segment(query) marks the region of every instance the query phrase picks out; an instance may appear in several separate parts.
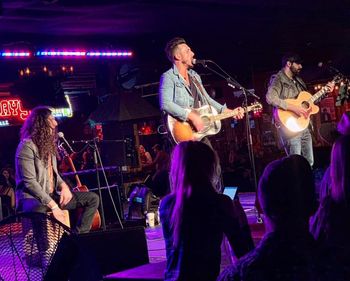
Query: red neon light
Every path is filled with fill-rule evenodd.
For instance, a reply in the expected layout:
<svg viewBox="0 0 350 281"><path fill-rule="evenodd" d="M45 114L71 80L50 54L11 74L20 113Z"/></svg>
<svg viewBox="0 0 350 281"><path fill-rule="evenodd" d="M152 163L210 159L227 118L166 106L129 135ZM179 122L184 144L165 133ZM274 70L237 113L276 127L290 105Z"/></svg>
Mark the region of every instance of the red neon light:
<svg viewBox="0 0 350 281"><path fill-rule="evenodd" d="M25 120L28 115L29 115L29 111L23 109L21 100L17 99L6 99L0 101L0 118L5 117L7 118L12 117L16 117L22 119L20 120Z"/></svg>

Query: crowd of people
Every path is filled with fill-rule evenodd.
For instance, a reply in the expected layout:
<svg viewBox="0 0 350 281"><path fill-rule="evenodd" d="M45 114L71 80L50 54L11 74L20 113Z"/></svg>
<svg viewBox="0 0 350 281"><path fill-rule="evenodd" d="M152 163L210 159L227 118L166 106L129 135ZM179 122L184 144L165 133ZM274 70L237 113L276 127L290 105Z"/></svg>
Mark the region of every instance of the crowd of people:
<svg viewBox="0 0 350 281"><path fill-rule="evenodd" d="M340 134L334 143L331 155L330 173L325 175L324 196L317 200L312 169L308 161L301 155L293 154L274 161L267 165L259 182L258 197L262 208L266 232L262 240L254 247L248 226L241 223L236 217L245 216L244 212L238 214L231 199L215 190L215 181L219 177L215 172L216 163L214 153L210 147L203 143L190 141L181 143L176 146L172 155L170 172L171 192L161 201L160 214L166 246L167 263L165 275L165 280L289 280L350 280L350 242L348 237L350 226L348 219L350 196L350 137L349 130L338 125ZM220 264L220 246L224 233L228 239L236 256L239 260L219 274ZM350 114L345 113L342 119L346 120L349 127Z"/></svg>
<svg viewBox="0 0 350 281"><path fill-rule="evenodd" d="M348 237L350 225L346 218L350 208L350 113L344 113L338 127L339 135L333 145L329 170L324 176L321 195L318 201L315 189L314 178L310 164L302 155L293 154L273 161L267 165L259 182L258 197L262 208L266 232L261 241L254 247L248 226L236 218L246 215L234 208L234 201L215 190L215 182L218 178L215 167L216 163L213 150L204 143L191 141L178 144L173 151L170 171L171 193L161 200L160 213L166 247L167 263L164 280L245 280L350 280L350 242ZM224 270L219 275L220 263L220 246L224 233L228 239L238 261Z"/></svg>

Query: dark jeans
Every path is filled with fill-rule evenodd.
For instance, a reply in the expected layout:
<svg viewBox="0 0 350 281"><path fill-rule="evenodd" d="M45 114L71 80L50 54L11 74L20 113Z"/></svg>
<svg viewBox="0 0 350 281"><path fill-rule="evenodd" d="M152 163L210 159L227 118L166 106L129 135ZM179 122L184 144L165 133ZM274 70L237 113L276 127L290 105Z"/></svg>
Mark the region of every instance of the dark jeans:
<svg viewBox="0 0 350 281"><path fill-rule="evenodd" d="M78 208L82 208L83 210L81 216L76 225L73 229L73 232L78 233L85 233L89 232L94 215L99 205L99 198L95 193L91 192L72 192L73 196L69 203L62 209L65 210L74 210ZM19 202L19 211L28 212L36 212L45 213L51 210L46 205L42 205L37 199L31 198L23 199ZM55 202L59 205L60 196L54 192L51 196Z"/></svg>

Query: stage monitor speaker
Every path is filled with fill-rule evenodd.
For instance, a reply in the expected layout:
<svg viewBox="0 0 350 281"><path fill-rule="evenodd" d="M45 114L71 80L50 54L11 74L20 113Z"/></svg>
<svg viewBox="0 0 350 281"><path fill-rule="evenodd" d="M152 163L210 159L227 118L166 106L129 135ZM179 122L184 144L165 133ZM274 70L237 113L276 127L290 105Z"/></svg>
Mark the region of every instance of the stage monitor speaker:
<svg viewBox="0 0 350 281"><path fill-rule="evenodd" d="M131 227L133 228L120 229L83 234L76 236L67 236L61 239L54 257L45 276L45 280L89 280L87 281L101 280L101 276L149 263L147 245L144 227Z"/></svg>

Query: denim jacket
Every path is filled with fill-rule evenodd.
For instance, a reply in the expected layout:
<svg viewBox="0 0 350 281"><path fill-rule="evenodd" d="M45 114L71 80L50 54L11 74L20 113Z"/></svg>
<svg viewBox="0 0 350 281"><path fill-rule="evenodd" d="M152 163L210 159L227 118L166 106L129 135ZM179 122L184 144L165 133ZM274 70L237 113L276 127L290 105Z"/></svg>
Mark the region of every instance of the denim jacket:
<svg viewBox="0 0 350 281"><path fill-rule="evenodd" d="M47 205L52 199L49 194L50 190L49 181L48 168L40 158L38 148L31 139L25 139L20 142L16 152L16 175L17 191L16 189L17 202L22 199L29 198L37 198L43 205ZM52 155L53 169L55 176L54 188L57 189L63 182L63 181L58 172L57 167L57 161L55 155Z"/></svg>
<svg viewBox="0 0 350 281"><path fill-rule="evenodd" d="M173 67L161 75L159 92L160 108L167 113L174 117L184 121L187 120L189 112L194 105L194 100L191 94L190 89L186 84L185 80L179 73L177 68L174 64ZM226 108L226 105L222 105L211 98L203 87L201 79L199 75L193 70L189 70L189 75L195 79L200 83L202 89L197 88L199 94L203 90L205 97L209 104L213 107L219 112ZM201 104L202 106L206 104Z"/></svg>
<svg viewBox="0 0 350 281"><path fill-rule="evenodd" d="M281 108L285 110L287 109L287 104L285 99L292 99L297 97L301 91L306 90L306 86L304 82L299 77L295 77L295 80L290 79L284 72L285 71L281 70L276 74L271 76L267 94L266 95L266 99L267 103L275 107Z"/></svg>

